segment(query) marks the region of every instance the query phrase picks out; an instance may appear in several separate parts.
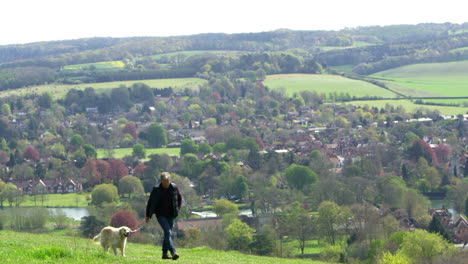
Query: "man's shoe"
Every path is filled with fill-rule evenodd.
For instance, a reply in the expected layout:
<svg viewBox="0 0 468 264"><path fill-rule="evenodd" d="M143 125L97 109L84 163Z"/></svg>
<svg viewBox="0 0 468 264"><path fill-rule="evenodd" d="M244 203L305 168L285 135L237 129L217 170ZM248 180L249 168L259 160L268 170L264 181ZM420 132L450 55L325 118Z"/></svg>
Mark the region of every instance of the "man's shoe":
<svg viewBox="0 0 468 264"><path fill-rule="evenodd" d="M167 255L169 254L163 254L162 257L162 259L173 259Z"/></svg>
<svg viewBox="0 0 468 264"><path fill-rule="evenodd" d="M176 253L175 252L172 256L173 261L174 260L177 260L179 257L180 256Z"/></svg>

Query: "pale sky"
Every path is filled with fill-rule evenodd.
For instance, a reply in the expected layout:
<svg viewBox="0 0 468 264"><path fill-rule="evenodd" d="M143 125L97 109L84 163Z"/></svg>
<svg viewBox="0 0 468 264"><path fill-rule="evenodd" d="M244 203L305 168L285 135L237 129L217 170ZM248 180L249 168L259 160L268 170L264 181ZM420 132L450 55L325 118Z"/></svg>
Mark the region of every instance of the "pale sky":
<svg viewBox="0 0 468 264"><path fill-rule="evenodd" d="M271 0L140 0L2 0L0 7L0 45L94 37L168 36L185 35L204 33L233 33L269 31L281 28L296 30L338 30L349 27L376 25L413 24L430 22L439 23L449 22L461 24L468 21L467 0L333 0L289 0L285 1Z"/></svg>

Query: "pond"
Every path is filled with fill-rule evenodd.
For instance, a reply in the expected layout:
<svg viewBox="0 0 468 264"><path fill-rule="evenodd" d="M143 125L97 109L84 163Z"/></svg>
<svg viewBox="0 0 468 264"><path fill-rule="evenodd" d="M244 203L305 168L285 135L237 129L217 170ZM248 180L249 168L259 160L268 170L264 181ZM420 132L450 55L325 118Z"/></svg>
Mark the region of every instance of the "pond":
<svg viewBox="0 0 468 264"><path fill-rule="evenodd" d="M431 204L431 208L442 208L444 205L447 209L448 208L449 213L452 215L452 219L458 218L459 214L456 210L453 209L453 205L448 201L444 199L430 199Z"/></svg>
<svg viewBox="0 0 468 264"><path fill-rule="evenodd" d="M90 215L88 209L85 207L74 207L72 208L47 208L50 212L55 214L58 211L63 211L67 217L72 218L75 220L81 220L82 217L88 216ZM10 210L12 209L9 207L4 207L3 212L4 210L7 214L9 209ZM30 207L19 207L22 209L32 208Z"/></svg>

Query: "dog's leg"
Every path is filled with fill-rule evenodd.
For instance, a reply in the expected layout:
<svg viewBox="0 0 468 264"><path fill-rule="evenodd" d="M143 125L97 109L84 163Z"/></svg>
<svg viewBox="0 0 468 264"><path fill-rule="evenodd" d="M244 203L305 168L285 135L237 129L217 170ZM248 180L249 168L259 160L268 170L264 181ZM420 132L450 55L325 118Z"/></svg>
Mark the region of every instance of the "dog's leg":
<svg viewBox="0 0 468 264"><path fill-rule="evenodd" d="M112 249L114 253L114 255L117 255L117 250L115 246L112 246Z"/></svg>

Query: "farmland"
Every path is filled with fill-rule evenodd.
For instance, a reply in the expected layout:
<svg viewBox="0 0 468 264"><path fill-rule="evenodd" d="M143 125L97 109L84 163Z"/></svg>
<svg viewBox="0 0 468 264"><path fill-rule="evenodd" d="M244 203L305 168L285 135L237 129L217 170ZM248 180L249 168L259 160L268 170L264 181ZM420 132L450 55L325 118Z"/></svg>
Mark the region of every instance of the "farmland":
<svg viewBox="0 0 468 264"><path fill-rule="evenodd" d="M297 94L301 91L313 91L319 94L343 93L348 94L352 97L360 98L373 96L389 98L396 97L397 95L385 89L363 81L354 80L335 75L292 74L281 74L277 75L268 75L265 81L265 85L272 89L282 90L283 88L286 94L290 95Z"/></svg>
<svg viewBox="0 0 468 264"><path fill-rule="evenodd" d="M345 103L349 104L362 107L367 106L372 107L376 107L380 109L385 107L386 105L390 105L396 108L400 106L404 108L407 113L412 113L418 110L422 110L424 113L426 110L433 111L438 111L444 115L453 115L464 114L468 112L468 107L459 107L443 106L425 105L421 105L415 104L410 100L373 100L355 101ZM426 102L427 100L423 100Z"/></svg>
<svg viewBox="0 0 468 264"><path fill-rule="evenodd" d="M152 59L157 61L163 59L164 57L168 58L177 56L181 55L182 56L188 57L196 55L207 54L225 54L234 53L238 53L241 51L226 51L220 50L222 51L214 50L193 50L191 51L183 51L166 53L149 56ZM138 57L137 62L139 58Z"/></svg>
<svg viewBox="0 0 468 264"><path fill-rule="evenodd" d="M66 72L72 72L79 71L87 69L88 70L92 69L98 71L102 71L117 70L121 69L125 67L125 64L121 61L105 61L103 62L89 63L81 64L77 64L64 66L62 70Z"/></svg>
<svg viewBox="0 0 468 264"><path fill-rule="evenodd" d="M191 89L198 89L199 86L207 82L206 80L195 78L175 78L171 79L161 79L139 80L128 81L106 82L98 83L68 84L51 84L34 86L12 90L0 91L0 97L12 96L13 95L40 94L46 92L50 92L54 98L63 98L68 91L72 89L83 90L88 87L93 87L94 89L104 91L124 85L125 86L130 86L135 83L143 83L153 88L159 88L172 87L176 91L182 91L186 88Z"/></svg>
<svg viewBox="0 0 468 264"><path fill-rule="evenodd" d="M417 64L400 67L384 71L371 75L370 77L378 78L382 81L390 84L391 89L406 95L415 97L418 96L445 97L453 97L468 96L468 61L459 61L461 62L439 63L435 63Z"/></svg>
<svg viewBox="0 0 468 264"><path fill-rule="evenodd" d="M98 158L102 158L109 157L110 155L114 158L120 159L128 155L132 155L133 148L119 148L117 149L98 149L97 152L97 156ZM146 156L148 157L149 155L156 154L166 154L170 156L179 156L180 154L180 148L148 148L150 149L146 149Z"/></svg>

